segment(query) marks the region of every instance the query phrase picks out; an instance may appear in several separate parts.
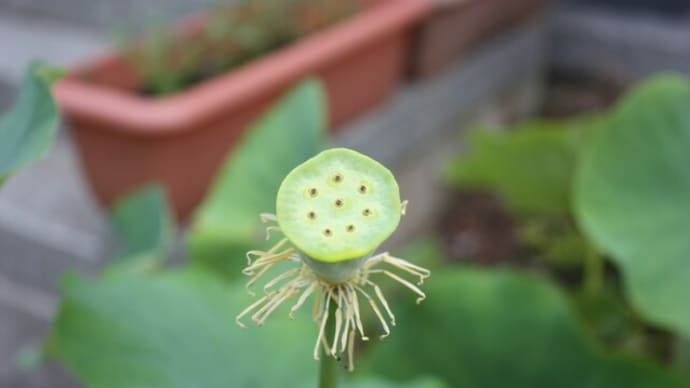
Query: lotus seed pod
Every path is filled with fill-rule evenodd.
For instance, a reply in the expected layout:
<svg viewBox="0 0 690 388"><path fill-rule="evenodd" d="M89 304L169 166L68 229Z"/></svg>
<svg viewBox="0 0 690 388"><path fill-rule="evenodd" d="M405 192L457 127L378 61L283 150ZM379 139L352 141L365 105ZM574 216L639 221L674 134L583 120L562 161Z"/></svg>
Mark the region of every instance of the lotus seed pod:
<svg viewBox="0 0 690 388"><path fill-rule="evenodd" d="M369 157L348 149L337 148L327 150L308 160L293 170L283 181L277 195L276 207L278 224L285 235L298 249L310 259L318 262L335 263L362 258L372 253L398 226L402 210L398 185L392 173L385 167Z"/></svg>
<svg viewBox="0 0 690 388"><path fill-rule="evenodd" d="M357 333L362 341L368 341L360 311L360 300L365 301L377 317L383 331L379 338L385 338L396 323L394 314L382 290L377 283L381 278L388 278L417 294L417 304L427 297L419 287L431 275L429 270L387 253L371 254L396 229L406 204L400 202L399 188L391 172L379 163L363 155L349 149L330 149L305 162L289 173L279 188L276 205L277 215L263 213L260 218L267 223L278 223L267 226L267 232L283 233L284 237L267 250L258 249L247 252L248 265L242 272L251 278L247 284L248 290L275 267L288 263L286 270L266 282L261 297L238 314L235 321L244 328L243 318L248 317L260 327L283 304L292 299L297 298L289 313L290 318L314 294L313 319L318 323L319 329L313 353L317 361L320 353L340 359L346 355L348 370L354 370L354 344ZM335 331L326 328L329 317L335 317ZM416 283L405 278L416 277Z"/></svg>

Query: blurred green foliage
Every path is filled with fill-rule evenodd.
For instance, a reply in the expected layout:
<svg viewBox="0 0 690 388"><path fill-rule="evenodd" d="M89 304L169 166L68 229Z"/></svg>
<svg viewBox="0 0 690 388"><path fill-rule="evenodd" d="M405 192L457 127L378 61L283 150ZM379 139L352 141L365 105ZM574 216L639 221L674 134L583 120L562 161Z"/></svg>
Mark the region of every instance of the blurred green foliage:
<svg viewBox="0 0 690 388"><path fill-rule="evenodd" d="M233 322L238 308L250 301L242 285L229 286L211 272L187 269L154 274L128 273L121 272L98 280L83 280L71 275L63 283L63 300L53 333L53 344L59 357L86 386L104 388L139 387L143 388L234 387L264 387L293 386L316 372L316 365L311 359L313 327L284 319L263 330L243 330Z"/></svg>
<svg viewBox="0 0 690 388"><path fill-rule="evenodd" d="M595 293L586 290L569 293L570 299L573 309L589 334L608 350L642 358L653 358L658 354L667 354L668 342L665 333L650 333L646 324L634 310L627 299L624 291L618 282L606 281Z"/></svg>
<svg viewBox="0 0 690 388"><path fill-rule="evenodd" d="M390 303L397 317L397 326L382 344L372 332L353 379L344 381L344 387L580 387L689 387L689 383L668 369L645 358L645 337L650 325L636 314L684 334L688 308L682 305L682 296L687 294L688 233L687 216L690 118L685 118L690 91L684 78L659 78L635 90L610 116L566 122L561 129L556 122L524 124L515 133L473 135L479 145L470 156L455 162L450 175L464 186L496 189L524 222L521 226L522 239L542 248L541 255L565 257L577 266L590 265L581 257L599 248L624 270L627 289L605 277L596 293L572 293L570 301L547 279L518 270L457 268L444 263L433 238L413 244L397 255L432 268L433 276L423 285L428 298L419 306L405 288L391 294ZM67 276L63 285L63 300L48 348L90 387L245 387L312 386L317 367L310 357L317 329L304 315L294 322L275 320L262 329L242 331L233 321L237 313L250 302L245 289L234 281L244 263L246 250L263 246L259 213L274 211L274 198L281 180L293 167L319 151L324 143L325 106L323 92L313 80L296 87L256 124L227 161L203 205L198 209L188 235L191 263L173 271L158 267L170 249L170 214L162 191L148 187L119 203L112 220L123 241L123 255L112 264L159 271L110 271L93 281ZM592 333L609 345L616 345L604 350L594 342ZM639 310L632 310L625 299L629 290ZM611 353L610 348L638 355L634 357ZM383 375L394 382L370 376Z"/></svg>
<svg viewBox="0 0 690 388"><path fill-rule="evenodd" d="M533 121L522 124L505 133L479 128L469 134L470 152L451 161L447 173L449 181L461 187L490 189L500 194L512 211L523 214L554 215L564 215L570 211L570 192L578 151L582 142L583 130L593 119L565 123L554 121Z"/></svg>
<svg viewBox="0 0 690 388"><path fill-rule="evenodd" d="M482 131L471 135L470 153L451 162L448 174L449 181L462 188L488 189L499 194L511 208L517 219L519 238L524 245L535 249L534 255L553 267L583 267L583 283L586 292L573 291L573 301L583 320L589 323L589 329L607 344L634 354L646 353L658 356L668 353L668 340L649 327L659 326L685 337L690 336L690 312L686 299L690 292L690 147L690 81L683 76L662 75L639 84L608 114L562 121L532 122L518 126L505 133ZM624 286L606 273L601 253L622 271Z"/></svg>
<svg viewBox="0 0 690 388"><path fill-rule="evenodd" d="M171 253L176 228L164 189L159 186L151 185L138 189L117 202L114 206L111 216L111 224L121 244L120 252L115 260L119 261L117 268L132 267L137 270L143 270L160 268Z"/></svg>
<svg viewBox="0 0 690 388"><path fill-rule="evenodd" d="M403 380L422 374L439 375L449 386L470 388L571 387L577 388L596 387L688 387L687 383L660 368L642 361L607 355L595 348L581 331L567 301L555 287L539 277L508 270L482 270L465 268L437 271L425 287L428 299L420 305L396 302L399 325L383 345L375 347L367 361L372 370L395 379Z"/></svg>
<svg viewBox="0 0 690 388"><path fill-rule="evenodd" d="M449 388L449 386L445 385L442 381L436 378L421 378L417 377L413 380L408 382L399 382L387 380L379 377L367 377L362 378L346 380L340 385L344 388ZM313 382L307 385L304 385L304 388L313 388L315 384Z"/></svg>
<svg viewBox="0 0 690 388"><path fill-rule="evenodd" d="M607 125L592 138L581 159L575 187L575 213L585 233L624 273L627 290L637 310L647 319L690 338L690 229L690 81L685 77L668 75L655 78L640 85L613 111Z"/></svg>
<svg viewBox="0 0 690 388"><path fill-rule="evenodd" d="M48 345L49 354L58 358L87 386L103 388L114 387L268 387L312 386L318 365L310 358L317 328L307 323L306 314L293 323L283 315L261 330L242 330L234 321L240 309L252 302L241 282L226 282L227 270L239 271L244 259L244 251L235 258L227 255L254 240L254 233L234 234L233 223L246 212L246 222L257 227L259 207L264 205L258 190L276 190L282 176L270 170L283 171L310 155L300 147L319 150L321 144L324 113L321 90L316 82L308 81L295 88L276 108L257 124L220 174L219 183L211 192L191 233L197 244L193 264L174 270L165 270L160 265L170 250L172 235L170 209L162 190L155 186L144 187L118 202L112 213L112 223L121 238L122 251L98 279L86 280L74 275L66 276L62 286L62 302ZM388 382L380 377L359 376L344 382L343 386L353 388L444 388L445 384L434 378L416 378L405 384ZM227 263L220 269L209 263L202 255L217 252L227 261L238 261L237 269ZM411 249L419 255L429 256L435 246L421 243ZM283 144L298 143L281 151L266 146L273 141ZM258 162L253 152L267 158ZM265 194L268 202L276 194ZM255 175L256 164L264 163Z"/></svg>
<svg viewBox="0 0 690 388"><path fill-rule="evenodd" d="M293 168L320 151L325 144L326 111L324 91L318 82L311 80L303 83L289 93L272 109L252 126L245 137L231 154L219 173L206 198L195 213L189 234L189 256L195 263L216 269L230 278L239 276L244 265L246 252L261 244L265 237L264 227L260 221L259 215L263 213L275 213L275 197L282 180Z"/></svg>
<svg viewBox="0 0 690 388"><path fill-rule="evenodd" d="M577 268L582 265L583 259L591 249L570 218L524 216L518 223L517 235L520 242L533 249L533 255L538 259L559 269L570 269Z"/></svg>
<svg viewBox="0 0 690 388"><path fill-rule="evenodd" d="M517 217L517 235L522 244L535 250L535 255L547 263L562 268L572 268L580 265L589 247L576 228L571 214L572 186L579 154L585 140L590 134L602 125L603 118L587 116L565 121L553 121L535 120L520 124L509 131L502 132L479 128L471 132L469 138L469 152L451 160L446 171L446 178L451 184L462 189L485 190L496 192Z"/></svg>
<svg viewBox="0 0 690 388"><path fill-rule="evenodd" d="M56 135L59 122L59 113L52 96L50 86L59 76L53 68L35 63L27 69L15 105L0 117L0 185L13 173L44 156L52 145Z"/></svg>
<svg viewBox="0 0 690 388"><path fill-rule="evenodd" d="M250 303L250 298L241 284L227 284L220 276L204 267L186 266L177 270L166 270L160 266L170 253L173 234L171 211L163 190L155 185L135 191L115 205L111 218L114 228L120 238L121 251L102 276L94 280L84 280L75 275L66 276L62 286L62 302L48 345L48 351L62 361L82 382L91 387L229 387L262 387L295 386L315 373L317 365L311 361L312 326L288 322L263 330L244 331L234 323L239 307ZM305 114L305 107L299 104L307 100L306 111L321 111L312 104L321 98L317 84L312 81L299 86L265 121L267 126L260 124L251 136L276 136L276 120L286 119L285 108L296 114ZM243 152L258 151L250 146L235 154L242 161L230 168L232 177L238 174L236 167L240 167L245 177L253 174L253 166L242 165ZM244 203L251 203L255 198L250 190L243 199ZM307 115L300 122L312 129ZM232 235L220 234L234 242ZM281 169L286 159L278 159ZM263 154L276 155L261 148ZM260 128L273 128L268 133Z"/></svg>

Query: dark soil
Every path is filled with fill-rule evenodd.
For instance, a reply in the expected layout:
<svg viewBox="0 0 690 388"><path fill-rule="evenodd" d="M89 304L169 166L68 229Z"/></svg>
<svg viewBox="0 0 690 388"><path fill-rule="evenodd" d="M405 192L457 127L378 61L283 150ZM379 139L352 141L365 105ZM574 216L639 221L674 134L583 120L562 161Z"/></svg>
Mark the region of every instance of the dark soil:
<svg viewBox="0 0 690 388"><path fill-rule="evenodd" d="M541 109L540 116L555 119L572 117L580 114L600 112L607 109L613 105L625 91L625 82L612 79L606 80L596 79L575 74L567 74L554 72L548 75L546 92L544 98L544 103Z"/></svg>
<svg viewBox="0 0 690 388"><path fill-rule="evenodd" d="M489 193L477 192L460 192L455 192L455 201L446 218L441 221L441 234L447 256L453 260L466 260L481 264L496 264L520 257L518 244L514 227L514 220L496 196Z"/></svg>

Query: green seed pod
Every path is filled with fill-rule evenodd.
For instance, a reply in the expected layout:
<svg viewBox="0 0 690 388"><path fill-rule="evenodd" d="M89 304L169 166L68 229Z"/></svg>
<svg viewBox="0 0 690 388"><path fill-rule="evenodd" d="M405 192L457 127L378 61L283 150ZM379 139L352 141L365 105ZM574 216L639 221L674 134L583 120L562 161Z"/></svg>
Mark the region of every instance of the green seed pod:
<svg viewBox="0 0 690 388"><path fill-rule="evenodd" d="M267 231L283 234L283 238L267 250L252 250L247 253L248 265L242 272L251 278L246 285L248 289L258 282L274 267L289 263L286 270L266 282L261 297L242 311L236 318L237 324L244 328L243 317L250 317L259 327L283 304L293 298L298 298L289 311L290 318L315 293L313 319L318 323L319 329L313 353L318 361L320 352L338 359L346 355L348 370L354 369L354 344L357 333L362 341L368 341L360 311L360 298L366 302L378 319L383 330L382 339L388 336L396 321L393 312L377 282L383 277L394 281L417 294L417 304L426 298L420 287L431 271L385 252L373 254L376 249L397 227L406 205L401 203L398 185L390 171L376 161L354 151L340 148L325 151L292 170L281 184L277 195L276 214L261 214L263 222L279 224L267 226ZM327 328L329 317L334 318L334 328ZM417 278L416 284L405 278L410 276Z"/></svg>
<svg viewBox="0 0 690 388"><path fill-rule="evenodd" d="M293 170L283 181L278 192L276 204L278 222L281 230L290 241L311 260L326 263L335 263L362 258L372 253L398 226L402 210L398 185L392 173L385 167L369 157L348 149L337 148L327 150L308 160Z"/></svg>

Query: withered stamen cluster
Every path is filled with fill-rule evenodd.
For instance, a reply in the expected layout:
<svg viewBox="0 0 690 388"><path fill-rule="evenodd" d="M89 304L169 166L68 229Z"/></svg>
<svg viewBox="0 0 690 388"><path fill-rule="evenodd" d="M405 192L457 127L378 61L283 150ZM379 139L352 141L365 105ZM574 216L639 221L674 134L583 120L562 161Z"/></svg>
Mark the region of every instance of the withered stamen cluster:
<svg viewBox="0 0 690 388"><path fill-rule="evenodd" d="M254 295L250 288L265 275L268 270L279 263L292 262L297 265L270 280L263 286L263 296L240 313L236 318L237 324L244 328L248 327L240 320L252 312L251 320L261 327L267 319L279 306L294 298L299 297L289 310L289 317L294 320L294 314L312 294L316 294L312 314L314 321L318 323L319 330L314 349L314 359L319 360L319 345L323 346L325 354L338 358L340 354L347 354L348 370L354 370L353 356L355 335L358 331L363 342L369 340L364 331L360 312L359 297L365 298L378 319L384 332L379 339L387 337L390 333L388 322L395 327L395 317L380 287L370 279L371 275L382 274L398 282L418 295L417 304L425 299L425 295L417 286L430 276L430 271L384 252L366 259L350 278L340 283L331 283L321 276L303 261L301 254L294 248L289 245L288 239L284 238L267 251L254 250L247 253L248 265L242 272L251 278L247 284L248 291ZM335 329L330 341L326 332L326 326L331 309L335 307ZM417 278L417 285L390 271L394 269L399 269ZM277 220L274 215L265 214L260 217L264 222ZM267 232L280 231L279 227L274 225L267 228ZM373 268L383 264L389 264L389 269ZM379 304L383 307L388 319L382 314Z"/></svg>

